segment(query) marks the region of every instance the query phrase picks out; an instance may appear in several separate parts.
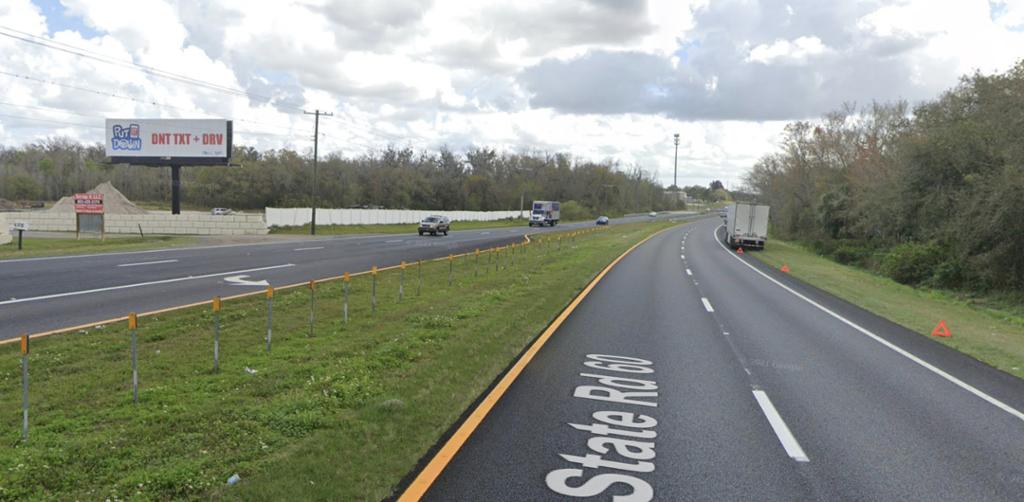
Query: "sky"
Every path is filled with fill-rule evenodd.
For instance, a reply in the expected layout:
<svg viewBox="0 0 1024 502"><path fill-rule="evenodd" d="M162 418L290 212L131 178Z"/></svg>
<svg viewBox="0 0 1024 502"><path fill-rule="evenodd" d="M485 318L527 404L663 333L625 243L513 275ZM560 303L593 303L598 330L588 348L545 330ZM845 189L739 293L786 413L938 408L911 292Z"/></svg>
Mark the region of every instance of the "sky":
<svg viewBox="0 0 1024 502"><path fill-rule="evenodd" d="M303 111L323 110L334 115L321 119L320 151L355 156L391 145L427 150L490 147L502 151L568 152L583 160L615 159L625 167L640 165L667 186L673 183L673 134L679 133L678 180L680 187L718 179L735 189L756 159L775 150L786 122L816 118L847 103L932 99L956 84L961 74L1004 72L1024 56L1024 0L526 0L502 1L411 0L132 0L2 0L0 10L0 146L17 146L59 135L94 144L103 141L103 118L225 118L235 120L234 143L264 149L289 148L312 154L313 118Z"/></svg>

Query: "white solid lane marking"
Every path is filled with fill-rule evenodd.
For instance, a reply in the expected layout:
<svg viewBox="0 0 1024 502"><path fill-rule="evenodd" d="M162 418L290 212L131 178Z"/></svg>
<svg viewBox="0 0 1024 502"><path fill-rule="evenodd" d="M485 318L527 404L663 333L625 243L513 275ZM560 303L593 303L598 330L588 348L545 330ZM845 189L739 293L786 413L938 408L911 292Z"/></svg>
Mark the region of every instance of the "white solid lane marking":
<svg viewBox="0 0 1024 502"><path fill-rule="evenodd" d="M691 270L690 269L686 269L686 271L687 275L691 276L693 275Z"/></svg>
<svg viewBox="0 0 1024 502"><path fill-rule="evenodd" d="M717 227L713 232L713 239L731 256L755 272L782 288L834 318L858 331L897 353L907 358L959 387L984 400L1019 419L1024 421L1024 413L1006 404L920 358L840 315L783 284L736 256L726 248L724 244L717 239Z"/></svg>
<svg viewBox="0 0 1024 502"><path fill-rule="evenodd" d="M799 462L808 462L809 459L788 427L764 391L758 390L753 390L754 396L768 420L775 433L789 456Z"/></svg>
<svg viewBox="0 0 1024 502"><path fill-rule="evenodd" d="M707 298L702 297L701 300L707 312L714 312L714 310L712 306Z"/></svg>
<svg viewBox="0 0 1024 502"><path fill-rule="evenodd" d="M178 262L180 260L174 259L170 259L168 260L164 260L145 262L134 263L120 264L116 266L120 267L129 267L140 266Z"/></svg>
<svg viewBox="0 0 1024 502"><path fill-rule="evenodd" d="M184 277L131 284L88 290L77 291L25 298L4 301L0 301L0 306L11 304L45 300L73 296L125 289L200 279L216 277L282 268L293 267L293 263L273 266L226 272Z"/></svg>
<svg viewBox="0 0 1024 502"><path fill-rule="evenodd" d="M292 250L294 251L300 251L317 250L324 249L323 245L318 247L310 247L298 248Z"/></svg>

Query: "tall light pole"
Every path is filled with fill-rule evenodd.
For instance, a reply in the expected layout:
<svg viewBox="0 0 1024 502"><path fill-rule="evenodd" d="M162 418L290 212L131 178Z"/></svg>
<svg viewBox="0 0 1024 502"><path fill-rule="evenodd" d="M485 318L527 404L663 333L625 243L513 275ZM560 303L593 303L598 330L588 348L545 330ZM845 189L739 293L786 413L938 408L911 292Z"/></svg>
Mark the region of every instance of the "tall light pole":
<svg viewBox="0 0 1024 502"><path fill-rule="evenodd" d="M675 153L674 154L674 174L673 185L676 198L678 203L678 188L677 175L678 155L679 137L679 133L675 133L674 136Z"/></svg>

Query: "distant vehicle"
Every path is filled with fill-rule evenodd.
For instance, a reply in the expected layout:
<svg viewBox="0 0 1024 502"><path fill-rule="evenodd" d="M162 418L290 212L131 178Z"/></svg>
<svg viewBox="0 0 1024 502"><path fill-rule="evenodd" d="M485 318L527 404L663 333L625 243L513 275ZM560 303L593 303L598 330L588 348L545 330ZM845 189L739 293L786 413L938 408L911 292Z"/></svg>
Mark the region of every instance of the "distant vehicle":
<svg viewBox="0 0 1024 502"><path fill-rule="evenodd" d="M732 247L749 247L763 250L767 239L767 235L770 207L766 205L757 205L741 203L737 203L727 207L726 212L726 233L725 242Z"/></svg>
<svg viewBox="0 0 1024 502"><path fill-rule="evenodd" d="M536 226L543 226L548 225L553 227L557 224L560 218L560 203L557 201L534 201L528 225L531 227Z"/></svg>
<svg viewBox="0 0 1024 502"><path fill-rule="evenodd" d="M596 221L596 225L608 225L610 221L608 217L606 216L599 216L599 217Z"/></svg>
<svg viewBox="0 0 1024 502"><path fill-rule="evenodd" d="M233 214L233 210L229 208L214 208L210 211L212 215L228 215Z"/></svg>
<svg viewBox="0 0 1024 502"><path fill-rule="evenodd" d="M436 236L439 232L446 236L447 236L450 229L450 220L447 216L432 215L423 219L420 223L418 229L418 234L421 236L427 233Z"/></svg>
<svg viewBox="0 0 1024 502"><path fill-rule="evenodd" d="M653 218L657 216L657 213L653 211L649 213L648 216Z"/></svg>

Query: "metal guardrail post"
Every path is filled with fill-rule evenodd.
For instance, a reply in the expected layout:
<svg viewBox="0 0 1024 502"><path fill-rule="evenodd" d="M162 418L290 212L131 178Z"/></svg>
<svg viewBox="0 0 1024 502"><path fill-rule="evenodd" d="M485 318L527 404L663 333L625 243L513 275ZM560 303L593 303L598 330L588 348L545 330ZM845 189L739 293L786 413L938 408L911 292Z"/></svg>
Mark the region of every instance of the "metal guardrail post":
<svg viewBox="0 0 1024 502"><path fill-rule="evenodd" d="M315 309L316 297L315 293L316 287L316 280L310 280L308 285L310 292L310 302L309 325L309 335L310 337L314 336L315 314Z"/></svg>
<svg viewBox="0 0 1024 502"><path fill-rule="evenodd" d="M23 416L22 433L22 441L27 442L29 429L29 370L28 366L29 362L29 335L21 335L21 342L22 376L22 412Z"/></svg>
<svg viewBox="0 0 1024 502"><path fill-rule="evenodd" d="M377 281L377 267L373 266L371 270L372 280L371 305L371 313L375 314L377 303L376 297Z"/></svg>
<svg viewBox="0 0 1024 502"><path fill-rule="evenodd" d="M349 317L349 298L350 276L348 272L343 273L344 294L343 307L343 319L344 323L348 323Z"/></svg>
<svg viewBox="0 0 1024 502"><path fill-rule="evenodd" d="M213 357L213 370L215 373L219 372L219 336L221 328L220 309L221 311L221 301L220 297L213 297L212 307L214 319L214 334Z"/></svg>
<svg viewBox="0 0 1024 502"><path fill-rule="evenodd" d="M138 378L137 355L137 315L134 313L129 313L128 321L131 337L131 355L132 381L133 401L136 405L138 402Z"/></svg>
<svg viewBox="0 0 1024 502"><path fill-rule="evenodd" d="M266 344L266 350L268 353L271 349L273 317L273 301L274 291L273 287L268 286L266 291L267 307L267 321Z"/></svg>
<svg viewBox="0 0 1024 502"><path fill-rule="evenodd" d="M404 295L404 280L406 265L405 261L401 261L400 268L400 279L398 299L400 303L403 299Z"/></svg>

